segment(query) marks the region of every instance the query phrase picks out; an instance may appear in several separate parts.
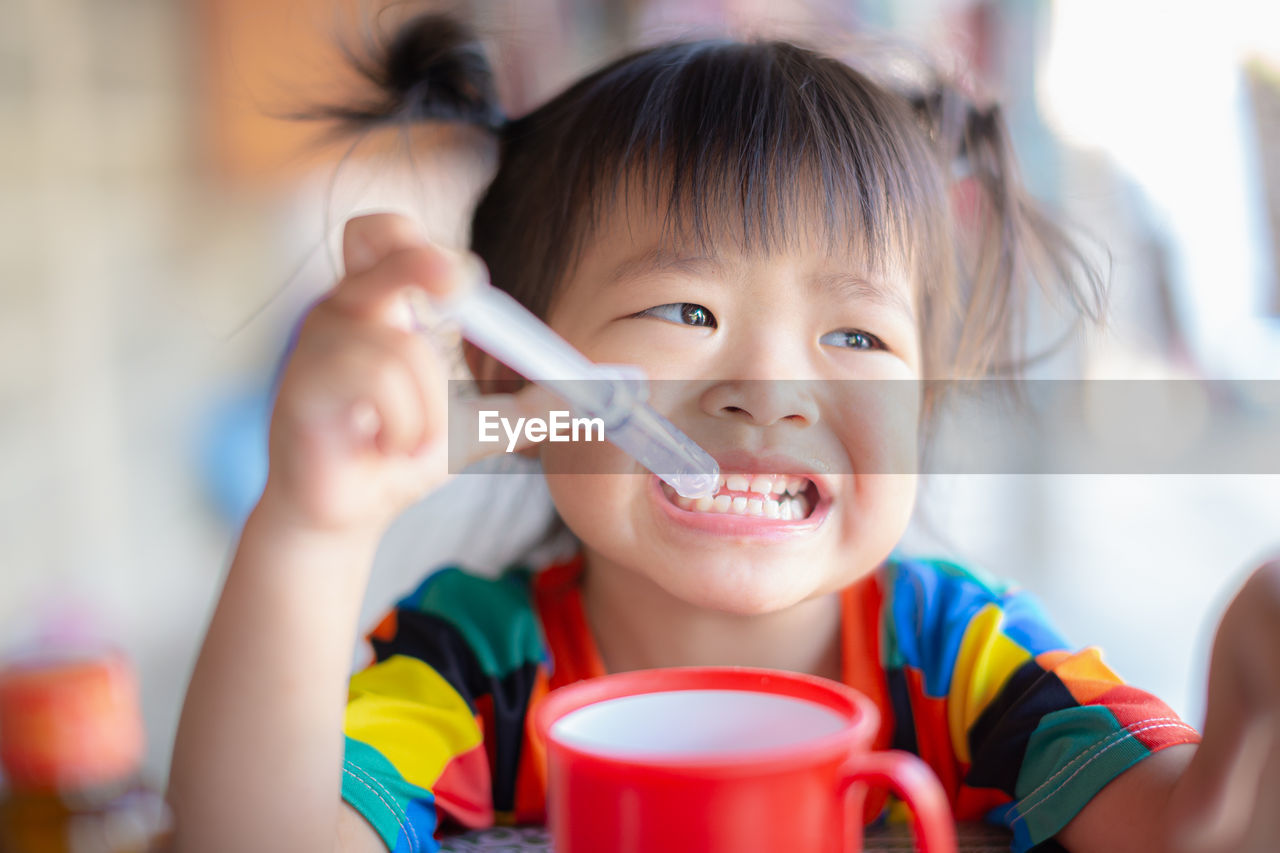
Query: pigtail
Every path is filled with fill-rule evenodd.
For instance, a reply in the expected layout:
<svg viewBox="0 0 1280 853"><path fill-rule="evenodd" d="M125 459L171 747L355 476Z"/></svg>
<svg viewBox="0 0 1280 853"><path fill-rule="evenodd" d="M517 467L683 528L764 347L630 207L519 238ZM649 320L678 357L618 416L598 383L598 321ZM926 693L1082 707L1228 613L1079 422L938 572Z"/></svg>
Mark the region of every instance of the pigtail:
<svg viewBox="0 0 1280 853"><path fill-rule="evenodd" d="M401 125L419 122L459 122L500 133L507 121L498 101L493 71L477 36L467 25L442 14L430 13L411 18L384 44L369 43L361 52L345 46L344 51L356 72L376 90L374 95L359 103L320 106L305 117L337 121L340 132L364 131L386 125Z"/></svg>
<svg viewBox="0 0 1280 853"><path fill-rule="evenodd" d="M952 181L950 196L958 233L958 287L949 302L955 333L934 338L949 341L948 352L937 355L957 378L987 376L1013 377L1060 350L1085 322L1101 323L1105 312L1106 284L1102 272L1093 264L1078 238L1067 232L1022 188L1005 120L998 105L978 106L953 85L937 81L927 92L913 96L910 102ZM1027 324L1032 290L1038 285L1052 305L1065 303L1074 322L1059 341L1034 354L1026 353Z"/></svg>

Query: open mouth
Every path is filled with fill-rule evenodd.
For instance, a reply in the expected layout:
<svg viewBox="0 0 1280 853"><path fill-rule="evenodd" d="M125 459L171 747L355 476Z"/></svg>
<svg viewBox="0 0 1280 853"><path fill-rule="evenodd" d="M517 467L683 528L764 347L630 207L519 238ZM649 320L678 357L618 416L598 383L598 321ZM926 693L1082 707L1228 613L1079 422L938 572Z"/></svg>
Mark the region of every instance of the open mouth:
<svg viewBox="0 0 1280 853"><path fill-rule="evenodd" d="M666 484L662 484L662 492L672 504L688 512L755 517L785 521L805 520L811 515L819 500L819 494L816 484L806 476L781 474L741 473L721 474L719 486L714 496L691 499L680 496Z"/></svg>

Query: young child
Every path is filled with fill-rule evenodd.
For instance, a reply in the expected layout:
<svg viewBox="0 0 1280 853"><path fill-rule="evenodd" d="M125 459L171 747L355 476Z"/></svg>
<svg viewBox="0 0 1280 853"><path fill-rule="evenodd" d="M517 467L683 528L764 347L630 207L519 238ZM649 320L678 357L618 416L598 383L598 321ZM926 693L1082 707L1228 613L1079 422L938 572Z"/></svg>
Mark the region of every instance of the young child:
<svg viewBox="0 0 1280 853"><path fill-rule="evenodd" d="M1155 698L1122 683L1093 649L1078 651L1055 633L1031 599L952 563L894 554L914 508L916 439L938 403L921 378L979 376L1013 369L1030 260L1059 271L1082 267L1075 249L1018 191L998 112L969 108L951 91L901 95L835 60L783 42L666 44L636 53L586 77L531 114L507 122L496 104L489 69L471 34L447 18L424 16L405 25L371 75L385 100L334 113L358 126L409 120L469 122L498 135L500 163L473 217L472 247L503 286L594 362L638 364L654 382L656 407L720 461L725 483L714 501L685 502L609 444L542 444L537 448L559 516L582 544L577 557L556 566L518 566L491 581L448 567L432 574L371 633L376 662L347 681L358 608L380 534L401 509L448 478L447 419L473 410L447 398L445 357L412 327L406 305L411 289L436 297L465 285L460 259L424 244L408 220L387 214L352 219L344 235L346 276L306 320L280 386L271 429L269 483L245 528L189 689L175 750L170 789L181 850L433 850L439 827L542 820L546 789L530 710L549 689L608 672L681 665L750 665L809 672L847 683L874 698L884 718L876 745L915 751L934 768L960 820L988 819L1011 827L1014 849L1237 851L1280 845L1280 564L1257 571L1225 615L1215 648L1205 740ZM514 415L543 411L549 397L532 386L472 404ZM513 374L472 349L467 361L483 389ZM1099 294L1063 279L1062 290L1087 314ZM913 388L907 406L858 389ZM475 457L504 445L474 445Z"/></svg>

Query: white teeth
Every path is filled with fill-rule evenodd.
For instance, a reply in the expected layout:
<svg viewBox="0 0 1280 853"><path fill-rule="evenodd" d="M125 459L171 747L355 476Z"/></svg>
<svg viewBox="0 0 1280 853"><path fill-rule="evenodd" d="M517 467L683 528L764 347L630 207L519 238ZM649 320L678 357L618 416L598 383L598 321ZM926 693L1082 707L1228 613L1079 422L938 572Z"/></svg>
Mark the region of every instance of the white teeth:
<svg viewBox="0 0 1280 853"><path fill-rule="evenodd" d="M721 476L718 491L722 490L739 493L746 493L759 496L763 499L774 495L794 497L804 492L809 482L806 478L782 475L758 474L754 475L735 473Z"/></svg>
<svg viewBox="0 0 1280 853"><path fill-rule="evenodd" d="M722 495L692 499L680 496L669 490L667 494L674 504L687 511L717 514L732 514L786 521L804 519L809 514L810 508L808 499L802 495L795 497L781 495L777 499L757 497Z"/></svg>

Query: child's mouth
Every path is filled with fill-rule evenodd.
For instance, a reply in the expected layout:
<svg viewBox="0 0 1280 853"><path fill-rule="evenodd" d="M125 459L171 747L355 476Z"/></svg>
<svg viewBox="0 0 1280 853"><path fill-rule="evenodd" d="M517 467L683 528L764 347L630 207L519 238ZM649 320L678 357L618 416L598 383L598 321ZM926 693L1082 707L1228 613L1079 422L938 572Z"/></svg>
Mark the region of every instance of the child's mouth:
<svg viewBox="0 0 1280 853"><path fill-rule="evenodd" d="M802 520L809 517L818 501L817 487L808 477L794 475L726 473L721 475L718 489L714 496L692 499L679 496L669 485L662 484L663 493L671 503L686 511L700 513L757 517L782 521Z"/></svg>

